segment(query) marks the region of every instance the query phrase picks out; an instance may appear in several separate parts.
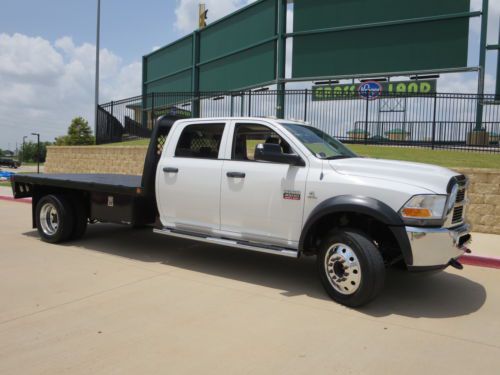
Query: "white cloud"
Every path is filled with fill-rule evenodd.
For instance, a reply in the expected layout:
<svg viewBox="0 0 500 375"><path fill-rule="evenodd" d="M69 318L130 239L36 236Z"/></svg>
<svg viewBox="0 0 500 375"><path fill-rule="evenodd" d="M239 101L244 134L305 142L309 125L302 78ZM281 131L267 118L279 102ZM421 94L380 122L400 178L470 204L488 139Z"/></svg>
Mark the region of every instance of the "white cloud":
<svg viewBox="0 0 500 375"><path fill-rule="evenodd" d="M478 88L477 73L453 73L449 74L443 74L438 82L438 92L443 93L465 93L467 94L476 93ZM490 74L485 74L485 93L487 94L494 93L495 89L495 80L494 76Z"/></svg>
<svg viewBox="0 0 500 375"><path fill-rule="evenodd" d="M15 141L20 142L23 136L35 131L40 132L44 140L51 141L56 136L64 134L72 118L79 116L85 117L93 127L94 120L93 109L95 54L95 47L87 43L76 45L70 37L63 37L52 43L40 37L31 37L20 34L0 34L0 148L15 148ZM124 64L121 58L107 49L100 49L100 71L101 77L100 102L114 100L140 94L141 80L141 62Z"/></svg>
<svg viewBox="0 0 500 375"><path fill-rule="evenodd" d="M198 7L200 3L205 3L208 10L208 18L207 23L210 23L242 7L255 1L256 0L177 0L177 5L175 11L176 18L175 25L176 29L182 32L187 33L191 32L198 28Z"/></svg>

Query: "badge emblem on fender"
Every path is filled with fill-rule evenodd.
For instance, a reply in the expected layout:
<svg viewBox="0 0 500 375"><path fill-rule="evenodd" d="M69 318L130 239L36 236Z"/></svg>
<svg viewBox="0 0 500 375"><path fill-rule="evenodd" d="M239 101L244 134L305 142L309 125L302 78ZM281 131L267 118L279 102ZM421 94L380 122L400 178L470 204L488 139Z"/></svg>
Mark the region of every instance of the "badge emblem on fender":
<svg viewBox="0 0 500 375"><path fill-rule="evenodd" d="M285 190L283 194L283 199L288 200L300 200L301 198L301 192L299 191Z"/></svg>

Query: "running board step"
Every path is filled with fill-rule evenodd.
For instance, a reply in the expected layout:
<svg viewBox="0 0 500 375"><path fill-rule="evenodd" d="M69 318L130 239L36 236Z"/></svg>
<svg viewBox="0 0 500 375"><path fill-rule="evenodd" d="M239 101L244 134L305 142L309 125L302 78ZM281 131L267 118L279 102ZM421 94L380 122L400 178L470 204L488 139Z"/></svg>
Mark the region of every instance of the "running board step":
<svg viewBox="0 0 500 375"><path fill-rule="evenodd" d="M238 248L265 253L297 258L298 256L298 251L292 249L269 245L259 244L249 242L230 239L220 238L194 233L190 233L168 228L163 228L161 229L153 229L154 233L162 234L168 236L182 238L225 246Z"/></svg>

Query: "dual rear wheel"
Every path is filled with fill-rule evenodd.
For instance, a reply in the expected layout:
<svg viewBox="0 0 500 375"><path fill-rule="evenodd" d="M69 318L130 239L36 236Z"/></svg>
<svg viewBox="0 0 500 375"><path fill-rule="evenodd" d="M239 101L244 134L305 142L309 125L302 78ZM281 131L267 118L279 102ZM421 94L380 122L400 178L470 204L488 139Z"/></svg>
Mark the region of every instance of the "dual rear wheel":
<svg viewBox="0 0 500 375"><path fill-rule="evenodd" d="M37 229L40 236L44 241L52 243L59 243L80 238L84 235L87 226L88 216L83 201L75 197L61 194L62 195L47 195L41 198L36 205L35 216Z"/></svg>

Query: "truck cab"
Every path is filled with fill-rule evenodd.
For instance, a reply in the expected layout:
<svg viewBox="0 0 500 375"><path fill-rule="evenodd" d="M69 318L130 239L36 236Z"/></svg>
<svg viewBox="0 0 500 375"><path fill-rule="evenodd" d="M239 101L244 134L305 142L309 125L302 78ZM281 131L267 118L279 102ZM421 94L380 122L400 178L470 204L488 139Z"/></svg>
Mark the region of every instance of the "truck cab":
<svg viewBox="0 0 500 375"><path fill-rule="evenodd" d="M148 189L137 187L138 195L150 198L140 200L142 205L129 214L131 222L143 210L148 210L148 222L156 221L154 229L156 233L238 248L287 256L316 255L319 276L326 291L334 300L348 306L360 306L374 299L383 287L386 268L399 263L411 271L440 270L448 266L461 267L458 258L466 252L470 240L469 227L464 218L467 182L466 177L448 169L425 164L361 158L337 140L315 127L301 122L263 118L209 118L176 121L164 134L160 145L153 136L142 180L148 182ZM99 201L108 203L105 210L119 213L109 202L117 201L116 193L100 190ZM85 219L104 221L92 212L103 212L93 208L92 197L94 193L90 192L86 210L80 208L79 212L85 212ZM35 224L44 222L43 207L34 208ZM36 181L24 176L25 190L36 190ZM40 191L50 195L50 188L44 187ZM70 189L79 190L74 184Z"/></svg>

